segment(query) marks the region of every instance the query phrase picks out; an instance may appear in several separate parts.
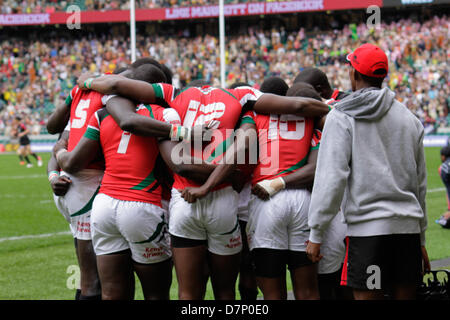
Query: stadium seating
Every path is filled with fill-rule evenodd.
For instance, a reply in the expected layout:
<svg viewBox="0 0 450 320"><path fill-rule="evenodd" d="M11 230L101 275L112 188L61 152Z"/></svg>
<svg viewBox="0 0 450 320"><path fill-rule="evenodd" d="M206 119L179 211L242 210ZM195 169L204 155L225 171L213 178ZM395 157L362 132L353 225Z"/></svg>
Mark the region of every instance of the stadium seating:
<svg viewBox="0 0 450 320"><path fill-rule="evenodd" d="M449 45L448 35L450 22L448 17L435 17L422 23L406 19L390 23L382 23L378 29L368 29L364 22L358 25L346 24L342 30L298 30L290 33L282 29L263 30L256 26L250 27L244 35L227 34L227 86L236 81L245 81L258 88L265 77L275 75L283 77L290 84L300 70L307 66L318 66L326 72L333 87L343 90L351 90L344 58L347 53L364 42L377 43L387 52L390 60L390 73L386 84L396 91L398 98L403 102L419 117L429 133L444 132L449 123L448 111L450 100L448 81L447 49ZM113 71L117 67L129 63L128 43L123 40L128 31L125 25L117 35L98 32L85 37L71 40L48 33L38 37L24 37L12 35L0 42L0 135L9 135L11 118L17 114L28 114L30 123L38 133L45 133L44 125L48 116L57 104L64 101L74 84L77 76L85 70L100 73ZM151 56L167 64L174 72L174 85L181 87L196 79L204 79L214 85L219 85L219 53L218 38L207 34L199 36L183 33L173 37L157 36L147 36L137 33L137 57ZM18 3L46 3L64 5L62 1L23 1ZM84 0L84 6L92 2Z"/></svg>

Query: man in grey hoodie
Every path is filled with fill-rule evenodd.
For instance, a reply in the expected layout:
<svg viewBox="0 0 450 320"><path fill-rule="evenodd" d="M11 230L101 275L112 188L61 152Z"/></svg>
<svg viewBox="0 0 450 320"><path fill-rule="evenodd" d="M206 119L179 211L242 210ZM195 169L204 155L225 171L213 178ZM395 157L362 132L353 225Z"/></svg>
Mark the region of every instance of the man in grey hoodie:
<svg viewBox="0 0 450 320"><path fill-rule="evenodd" d="M319 151L315 178L309 213L310 239L307 249L308 256L314 262L321 260L320 247L324 232L335 215L341 209L348 227L346 257L342 274L341 284L353 288L355 299L381 299L387 290L397 299L415 299L416 286L420 283L422 268L429 269L429 263L425 247L425 232L427 225L425 201L426 189L426 170L423 146L424 129L421 123L405 106L395 99L395 94L387 88L381 88L388 71L388 58L379 47L366 43L347 56L351 66L349 74L354 92L336 104L334 109L328 115L324 127L321 147Z"/></svg>

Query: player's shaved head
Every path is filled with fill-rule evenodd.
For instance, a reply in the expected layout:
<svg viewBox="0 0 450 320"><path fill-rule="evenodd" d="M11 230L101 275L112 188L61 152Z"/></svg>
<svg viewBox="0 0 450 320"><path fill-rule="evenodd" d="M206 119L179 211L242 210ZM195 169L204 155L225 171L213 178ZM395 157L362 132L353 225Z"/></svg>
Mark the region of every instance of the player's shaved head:
<svg viewBox="0 0 450 320"><path fill-rule="evenodd" d="M190 82L186 85L186 88L191 87L202 87L210 84L205 80L203 79L197 79Z"/></svg>
<svg viewBox="0 0 450 320"><path fill-rule="evenodd" d="M165 75L161 69L154 65L150 64L144 64L140 66L133 70L133 79L138 80L144 81L150 83L165 83L167 79L166 79Z"/></svg>
<svg viewBox="0 0 450 320"><path fill-rule="evenodd" d="M113 72L113 74L117 74L115 75L120 74L125 72L129 69L126 67L120 67L116 68Z"/></svg>
<svg viewBox="0 0 450 320"><path fill-rule="evenodd" d="M332 95L332 90L327 76L324 72L317 68L311 67L307 67L298 74L293 83L302 82L307 83L313 86L316 91L325 99L330 99Z"/></svg>
<svg viewBox="0 0 450 320"><path fill-rule="evenodd" d="M285 81L281 78L276 76L272 76L265 79L261 86L260 91L264 93L269 93L278 95L283 96L285 96L287 91L289 87Z"/></svg>
<svg viewBox="0 0 450 320"><path fill-rule="evenodd" d="M159 68L164 74L166 79L164 83L172 84L173 73L172 72L166 65L162 64L156 60L152 58L148 57L144 57L146 58L141 58L132 63L130 67L133 69L136 69L143 65L148 64L153 65Z"/></svg>
<svg viewBox="0 0 450 320"><path fill-rule="evenodd" d="M248 86L251 87L248 83L242 82L236 82L232 84L229 87L229 89L233 89L244 86Z"/></svg>
<svg viewBox="0 0 450 320"><path fill-rule="evenodd" d="M313 86L307 83L301 82L297 82L292 85L288 90L286 94L287 96L291 96L304 97L316 99L316 100L320 101L322 100L320 96Z"/></svg>

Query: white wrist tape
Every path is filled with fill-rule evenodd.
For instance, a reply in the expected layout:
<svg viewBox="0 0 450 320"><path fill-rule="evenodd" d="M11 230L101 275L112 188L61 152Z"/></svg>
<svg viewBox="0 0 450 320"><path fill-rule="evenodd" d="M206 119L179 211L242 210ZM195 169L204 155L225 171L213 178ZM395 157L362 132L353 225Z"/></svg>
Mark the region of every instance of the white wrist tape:
<svg viewBox="0 0 450 320"><path fill-rule="evenodd" d="M50 182L55 178L59 177L60 175L59 171L54 170L54 171L49 172L48 177L48 179Z"/></svg>
<svg viewBox="0 0 450 320"><path fill-rule="evenodd" d="M277 193L281 190L285 188L285 181L280 177L275 179L269 180L264 180L257 183L260 187L261 187L271 196L272 196Z"/></svg>
<svg viewBox="0 0 450 320"><path fill-rule="evenodd" d="M186 141L190 141L191 137L191 129L183 126L177 125L172 125L169 136L170 136L171 140L176 141L181 140Z"/></svg>

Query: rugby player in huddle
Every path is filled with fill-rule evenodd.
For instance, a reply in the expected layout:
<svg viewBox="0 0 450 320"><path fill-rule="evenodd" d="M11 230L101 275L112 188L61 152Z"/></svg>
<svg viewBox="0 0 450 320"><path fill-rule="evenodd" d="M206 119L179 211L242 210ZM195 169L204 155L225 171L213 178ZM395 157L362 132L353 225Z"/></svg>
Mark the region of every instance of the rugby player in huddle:
<svg viewBox="0 0 450 320"><path fill-rule="evenodd" d="M237 194L226 182L210 193L198 188L199 184L174 172L175 180L170 207L169 226L172 248L179 286L179 298L184 299L200 299L204 294L198 290L199 279L203 277L202 268L205 258L210 262L211 278L216 299L234 299L234 288L239 262L239 253L241 248L239 227L236 214L237 204ZM211 143L199 150L191 149L192 154L195 158L199 152L207 149L206 156L201 152L202 159L212 162L220 160L231 135L226 129L233 130L245 108L267 113L275 112L300 115L309 113L313 116L320 116L328 113L328 106L313 99L280 97L262 93L247 87L228 90L208 87L200 88L190 88L177 95L173 87L165 84L150 85L144 82L131 80L121 76L105 76L97 79L79 78L79 84L106 94L116 94L144 103L153 103L166 104L177 111L185 128L189 128L195 125L209 125L213 131ZM205 203L190 204L187 198L198 191L206 197L198 201Z"/></svg>

